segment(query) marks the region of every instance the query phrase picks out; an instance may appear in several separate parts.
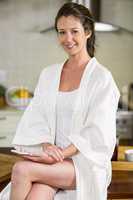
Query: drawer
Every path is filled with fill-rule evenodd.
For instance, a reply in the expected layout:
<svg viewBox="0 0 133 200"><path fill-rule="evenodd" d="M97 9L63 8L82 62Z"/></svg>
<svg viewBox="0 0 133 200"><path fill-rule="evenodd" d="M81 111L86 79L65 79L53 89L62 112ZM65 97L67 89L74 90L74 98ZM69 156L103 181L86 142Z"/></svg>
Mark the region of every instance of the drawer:
<svg viewBox="0 0 133 200"><path fill-rule="evenodd" d="M9 135L4 138L0 138L0 147L12 147L12 143L14 136L15 135Z"/></svg>
<svg viewBox="0 0 133 200"><path fill-rule="evenodd" d="M9 131L16 130L17 125L21 117L22 116L16 115L10 115L6 116L2 116L4 117L0 116L0 132L3 131Z"/></svg>
<svg viewBox="0 0 133 200"><path fill-rule="evenodd" d="M20 120L23 113L24 112L12 111L0 111L0 147L9 147L13 146L11 144L16 131L16 128Z"/></svg>
<svg viewBox="0 0 133 200"><path fill-rule="evenodd" d="M8 133L14 133L16 130L16 126L17 128L18 123L20 120L23 113L24 112L19 113L21 112L17 113L19 112L10 112L12 111L8 112L7 111L3 112L0 112L0 135L7 132Z"/></svg>

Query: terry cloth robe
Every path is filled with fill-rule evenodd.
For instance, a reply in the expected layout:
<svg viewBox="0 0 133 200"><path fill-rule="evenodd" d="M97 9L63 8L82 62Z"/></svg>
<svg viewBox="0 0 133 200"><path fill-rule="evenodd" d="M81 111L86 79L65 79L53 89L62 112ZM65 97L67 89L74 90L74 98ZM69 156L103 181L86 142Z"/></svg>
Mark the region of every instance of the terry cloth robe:
<svg viewBox="0 0 133 200"><path fill-rule="evenodd" d="M67 137L77 148L79 151L78 155L73 156L73 160L76 173L76 189L75 194L72 199L69 195L71 191L64 191L66 192L64 196L59 192L54 199L59 200L107 200L107 188L111 180L111 159L116 142L116 114L119 97L119 92L110 72L93 57L87 65L84 71L77 94L72 120L72 125L71 130ZM32 101L26 110L20 122L15 136L13 142L14 145L18 144L21 145L35 145L47 142L54 144L56 129L56 103L61 74L64 63L53 65L44 69L41 75Z"/></svg>

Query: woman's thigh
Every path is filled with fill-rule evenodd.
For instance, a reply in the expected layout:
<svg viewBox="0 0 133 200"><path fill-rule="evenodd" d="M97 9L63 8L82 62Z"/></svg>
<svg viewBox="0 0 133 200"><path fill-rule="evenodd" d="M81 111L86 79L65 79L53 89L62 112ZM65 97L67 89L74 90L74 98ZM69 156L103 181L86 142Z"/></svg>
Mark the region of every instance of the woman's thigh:
<svg viewBox="0 0 133 200"><path fill-rule="evenodd" d="M28 198L27 196L26 200L33 200L37 199L38 200L42 200L46 199L49 200L53 200L56 193L58 189L50 186L48 185L43 184L39 183L34 183L33 182L32 187L29 194L28 193Z"/></svg>
<svg viewBox="0 0 133 200"><path fill-rule="evenodd" d="M66 189L75 189L76 183L76 177L74 165L72 159L67 159L62 162L58 162L52 165L39 163L28 161L20 161L18 164L18 169L24 172L24 168L26 172L27 174L28 172L28 177L31 182L41 183L52 186L57 188Z"/></svg>

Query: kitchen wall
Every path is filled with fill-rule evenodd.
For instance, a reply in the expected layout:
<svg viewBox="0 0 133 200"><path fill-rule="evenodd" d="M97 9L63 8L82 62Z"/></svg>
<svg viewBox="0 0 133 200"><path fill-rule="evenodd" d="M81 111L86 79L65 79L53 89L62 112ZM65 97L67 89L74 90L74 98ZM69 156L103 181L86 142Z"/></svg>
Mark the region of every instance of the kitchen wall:
<svg viewBox="0 0 133 200"><path fill-rule="evenodd" d="M114 24L116 24L130 31L126 31L122 30L116 33L111 33L107 34L103 33L98 33L97 37L98 39L97 44L98 42L97 55L97 56L101 62L108 66L108 67L112 72L117 82L120 89L125 85L131 82L133 82L133 19L133 1L131 0L102 0L101 8L102 12L101 13L101 17L103 21L108 21Z"/></svg>
<svg viewBox="0 0 133 200"><path fill-rule="evenodd" d="M15 0L4 0L0 2L0 70L5 70L7 79L5 82L6 86L21 85L26 86L33 90L38 79L40 73L43 68L53 63L62 62L67 55L62 50L57 41L57 36L55 31L50 31L40 35L39 31L50 26L50 25L54 23L54 18L58 9L65 1L61 0L32 0L28 1L24 0L19 1ZM96 56L100 62L107 66L111 71L120 89L124 85L132 81L133 81L133 33L123 30L116 33L97 33L96 48ZM102 0L102 20L111 22L127 28L133 31L133 21L132 23L133 15L133 0Z"/></svg>

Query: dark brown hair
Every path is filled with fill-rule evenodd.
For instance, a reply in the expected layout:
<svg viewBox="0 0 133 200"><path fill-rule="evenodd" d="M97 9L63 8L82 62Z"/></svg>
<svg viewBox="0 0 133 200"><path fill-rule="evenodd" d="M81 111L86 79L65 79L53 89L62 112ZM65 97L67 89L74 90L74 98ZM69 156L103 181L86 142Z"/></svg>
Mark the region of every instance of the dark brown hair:
<svg viewBox="0 0 133 200"><path fill-rule="evenodd" d="M70 15L75 17L79 19L84 28L84 31L87 32L91 31L91 35L89 39L88 37L87 44L87 50L88 54L92 57L94 56L95 48L95 37L94 24L94 20L89 10L89 9L84 6L80 4L74 3L65 3L59 10L55 19L55 27L56 31L58 31L57 27L57 23L60 17L64 16L66 17L70 16Z"/></svg>

